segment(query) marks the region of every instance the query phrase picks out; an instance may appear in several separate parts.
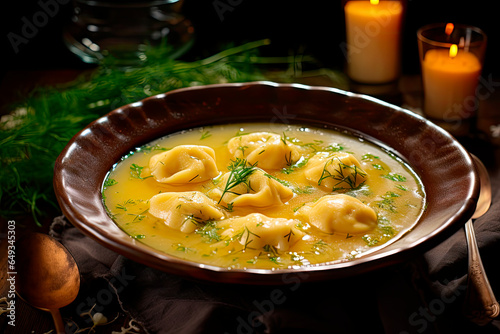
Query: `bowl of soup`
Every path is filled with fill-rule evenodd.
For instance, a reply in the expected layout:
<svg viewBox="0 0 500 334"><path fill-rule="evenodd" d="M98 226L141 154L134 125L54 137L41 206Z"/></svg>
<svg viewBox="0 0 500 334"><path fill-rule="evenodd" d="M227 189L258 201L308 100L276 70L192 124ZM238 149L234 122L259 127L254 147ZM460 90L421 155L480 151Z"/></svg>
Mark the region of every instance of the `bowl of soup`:
<svg viewBox="0 0 500 334"><path fill-rule="evenodd" d="M301 280L314 281L352 276L402 262L431 248L455 232L472 216L478 197L478 179L470 155L451 135L427 120L409 111L373 98L332 88L267 82L211 85L176 90L121 107L91 123L71 140L55 162L54 187L64 215L82 232L107 247L133 260L164 271L186 277L218 282L253 284L283 284L290 280L290 275L300 275Z"/></svg>

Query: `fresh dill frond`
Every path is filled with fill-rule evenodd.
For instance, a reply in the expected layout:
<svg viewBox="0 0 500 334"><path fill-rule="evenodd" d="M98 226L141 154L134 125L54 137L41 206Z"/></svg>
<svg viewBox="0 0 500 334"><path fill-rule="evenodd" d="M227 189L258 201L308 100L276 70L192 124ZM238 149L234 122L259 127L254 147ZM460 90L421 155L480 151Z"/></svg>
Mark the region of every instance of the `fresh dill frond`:
<svg viewBox="0 0 500 334"><path fill-rule="evenodd" d="M130 174L132 178L134 178L142 180L152 177L152 175L146 176L147 177L142 177L142 172L144 168L143 166L140 166L134 163L132 163L130 167Z"/></svg>
<svg viewBox="0 0 500 334"><path fill-rule="evenodd" d="M221 236L219 232L221 228L217 226L217 222L213 220L211 220L204 223L206 224L197 229L195 233L201 235L205 240L206 241L210 243L212 242L216 242L220 241L222 237Z"/></svg>
<svg viewBox="0 0 500 334"><path fill-rule="evenodd" d="M226 193L231 193L237 195L242 195L231 190L241 184L245 184L247 187L247 191L251 191L251 186L249 181L249 177L257 170L257 161L253 164L248 164L246 159L241 159L237 158L236 160L232 160L230 166L227 167L230 171L227 181L225 185L218 203L219 205Z"/></svg>
<svg viewBox="0 0 500 334"><path fill-rule="evenodd" d="M383 177L396 182L406 182L406 177L397 173L391 173L385 174L381 176Z"/></svg>
<svg viewBox="0 0 500 334"><path fill-rule="evenodd" d="M322 173L318 181L318 186L321 186L323 180L330 178L339 182L334 184L332 191L345 190L355 189L361 186L365 182L358 183L358 177L362 178L366 176L365 172L355 165L348 165L344 163L338 158L332 158L325 163ZM328 166L334 166L334 160L337 160L338 162L337 168L333 167L333 173L328 170ZM348 186L339 186L342 184L346 184Z"/></svg>
<svg viewBox="0 0 500 334"><path fill-rule="evenodd" d="M285 174L290 174L297 169L298 169L305 166L309 160L309 158L302 156L299 160L294 163L288 164L288 160L287 163L287 167L282 169L281 172Z"/></svg>

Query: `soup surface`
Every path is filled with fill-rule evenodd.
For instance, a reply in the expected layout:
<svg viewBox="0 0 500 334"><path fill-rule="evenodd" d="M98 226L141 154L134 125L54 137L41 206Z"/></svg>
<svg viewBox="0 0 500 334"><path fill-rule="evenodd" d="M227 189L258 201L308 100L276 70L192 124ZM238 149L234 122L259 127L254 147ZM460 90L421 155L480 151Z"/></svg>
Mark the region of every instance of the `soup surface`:
<svg viewBox="0 0 500 334"><path fill-rule="evenodd" d="M373 143L346 133L304 126L246 123L198 128L173 134L152 142L131 152L113 167L103 184L103 201L111 218L132 238L173 256L220 267L244 269L249 268L275 269L292 268L353 259L380 247L408 231L418 221L425 204L425 194L421 183L414 172L398 158Z"/></svg>

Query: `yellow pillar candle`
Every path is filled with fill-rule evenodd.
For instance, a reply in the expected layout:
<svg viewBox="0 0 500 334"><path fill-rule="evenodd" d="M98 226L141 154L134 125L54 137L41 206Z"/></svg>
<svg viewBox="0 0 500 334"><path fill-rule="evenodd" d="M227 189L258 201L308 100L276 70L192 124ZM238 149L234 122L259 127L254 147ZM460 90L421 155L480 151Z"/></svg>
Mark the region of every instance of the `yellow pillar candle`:
<svg viewBox="0 0 500 334"><path fill-rule="evenodd" d="M347 49L347 70L349 77L355 81L372 84L385 83L396 80L400 73L400 37L403 9L401 1L384 1L372 0L370 1L350 1L345 4L346 35Z"/></svg>
<svg viewBox="0 0 500 334"><path fill-rule="evenodd" d="M478 58L472 53L460 50L454 56L454 50L440 49L430 49L425 54L422 64L422 72L424 92L424 111L427 116L437 119L450 120L457 120L467 118L473 115L475 111L475 93L482 67Z"/></svg>

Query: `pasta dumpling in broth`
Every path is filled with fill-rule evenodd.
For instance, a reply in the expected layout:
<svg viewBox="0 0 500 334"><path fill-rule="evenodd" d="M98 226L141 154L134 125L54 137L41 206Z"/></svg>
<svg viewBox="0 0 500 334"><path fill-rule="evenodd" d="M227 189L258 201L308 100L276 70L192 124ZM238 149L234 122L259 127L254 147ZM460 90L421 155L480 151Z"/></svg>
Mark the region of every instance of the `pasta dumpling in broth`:
<svg viewBox="0 0 500 334"><path fill-rule="evenodd" d="M198 183L206 181L216 177L219 173L216 165L215 154L214 150L210 147L194 145L180 145L168 151L157 154L152 157L149 162L149 167L154 178L159 182L169 184L177 184Z"/></svg>
<svg viewBox="0 0 500 334"><path fill-rule="evenodd" d="M229 204L234 207L269 207L275 205L280 205L286 202L294 196L292 190L271 177L261 169L254 166L240 166L223 175L217 188L213 189L210 193L210 197L227 206Z"/></svg>
<svg viewBox="0 0 500 334"><path fill-rule="evenodd" d="M354 156L348 153L342 152L331 153L327 152L320 152L309 159L305 167L304 175L310 183L327 191L333 191L355 189L365 182L367 178L367 174L362 169L360 164Z"/></svg>
<svg viewBox="0 0 500 334"><path fill-rule="evenodd" d="M354 197L343 194L325 195L314 203L305 205L297 211L296 215L304 219L323 232L328 233L347 233L351 234L364 233L371 230L377 226L377 215L374 210Z"/></svg>
<svg viewBox="0 0 500 334"><path fill-rule="evenodd" d="M222 237L234 238L237 235L237 240L244 248L259 249L266 247L271 247L280 251L286 251L304 237L304 232L297 228L298 221L293 219L279 218L271 218L259 213L254 213L241 217L230 219L224 222L230 227L223 232Z"/></svg>
<svg viewBox="0 0 500 334"><path fill-rule="evenodd" d="M170 192L157 194L150 199L150 204L149 213L155 217L163 220L165 224L171 228L178 230L185 233L191 233L201 224L210 220L218 220L224 218L224 213L217 207L216 203L201 192L192 191L190 192Z"/></svg>
<svg viewBox="0 0 500 334"><path fill-rule="evenodd" d="M257 132L236 137L229 140L228 145L229 152L236 158L246 159L250 164L254 164L263 169L280 169L289 165L296 161L300 158L299 148L286 140L279 135L267 132Z"/></svg>

